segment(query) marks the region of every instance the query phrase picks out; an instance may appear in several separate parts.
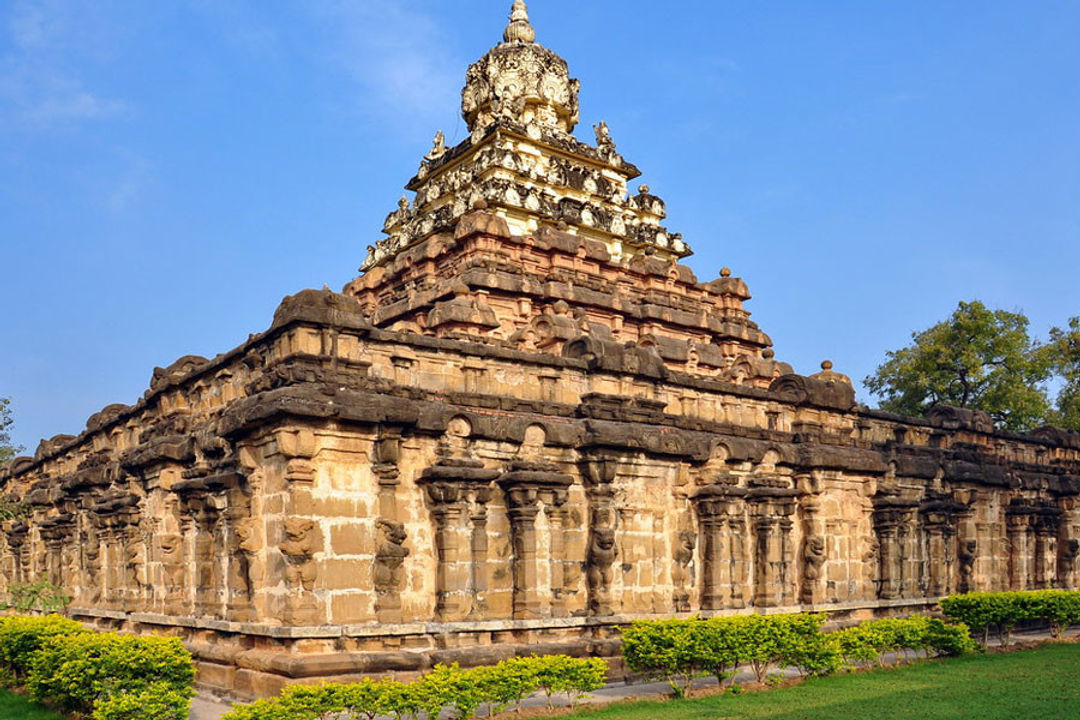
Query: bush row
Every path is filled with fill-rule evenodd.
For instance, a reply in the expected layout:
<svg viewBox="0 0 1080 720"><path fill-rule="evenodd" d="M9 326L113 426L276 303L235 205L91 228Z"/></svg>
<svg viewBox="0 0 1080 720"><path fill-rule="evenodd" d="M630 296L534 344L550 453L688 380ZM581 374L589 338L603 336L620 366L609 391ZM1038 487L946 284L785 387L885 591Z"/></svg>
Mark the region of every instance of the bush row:
<svg viewBox="0 0 1080 720"><path fill-rule="evenodd" d="M1080 622L1080 591L1051 590L989 593L970 593L943 598L940 602L943 613L950 619L966 624L976 633L982 632L982 644L987 644L990 628L996 628L1003 644L1007 644L1013 627L1022 622L1048 622L1053 637L1060 637L1071 624Z"/></svg>
<svg viewBox="0 0 1080 720"><path fill-rule="evenodd" d="M489 716L513 706L519 707L523 699L539 691L547 695L549 707L553 694L568 693L573 705L585 693L604 687L608 665L601 659L579 659L559 655L512 658L491 666L463 669L456 665L439 665L412 683L383 679L366 679L356 684L328 684L316 686L289 686L278 697L236 707L221 720L321 720L340 717L359 718L394 717L400 719L425 717L433 720L448 710L459 720L469 720L482 707Z"/></svg>
<svg viewBox="0 0 1080 720"><path fill-rule="evenodd" d="M740 665L749 665L760 683L772 667L796 667L804 674L817 675L829 674L845 667L880 660L882 653L907 649L942 655L957 655L974 648L966 626L946 624L939 619L917 616L909 618L872 621L839 632L827 633L821 631L826 615L804 613L647 621L637 621L623 631L623 655L629 669L668 681L676 695L684 696L695 678L714 675L720 683L733 676Z"/></svg>
<svg viewBox="0 0 1080 720"><path fill-rule="evenodd" d="M49 704L64 712L97 720L187 720L196 669L191 657L178 638L145 637L93 632L74 621L52 615L43 617L16 616L0 618L0 667L9 685L24 685L31 699Z"/></svg>

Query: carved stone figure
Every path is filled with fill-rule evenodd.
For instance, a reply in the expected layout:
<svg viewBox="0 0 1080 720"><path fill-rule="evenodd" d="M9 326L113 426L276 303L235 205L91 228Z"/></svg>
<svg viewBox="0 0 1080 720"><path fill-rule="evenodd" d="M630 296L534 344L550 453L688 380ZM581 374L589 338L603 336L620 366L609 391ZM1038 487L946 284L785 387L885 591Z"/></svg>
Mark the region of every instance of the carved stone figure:
<svg viewBox="0 0 1080 720"><path fill-rule="evenodd" d="M284 554L289 562L289 567L286 572L286 577L290 584L300 589L313 590L316 576L316 570L312 557L316 549L315 522L298 518L286 518L285 524L286 541L279 546L280 551Z"/></svg>
<svg viewBox="0 0 1080 720"><path fill-rule="evenodd" d="M961 593L971 592L975 588L973 581L974 566L977 559L977 554L978 544L977 540L971 539L961 543L958 552L957 557L959 564L960 579L958 588Z"/></svg>
<svg viewBox="0 0 1080 720"><path fill-rule="evenodd" d="M697 538L696 533L690 530L684 530L679 533L679 541L673 556L674 563L672 567L672 581L674 588L673 601L676 612L690 612L690 605L691 589L693 585L693 576L690 570L690 565L694 557Z"/></svg>
<svg viewBox="0 0 1080 720"><path fill-rule="evenodd" d="M605 149L614 149L615 145L610 136L610 131L606 122L602 121L595 125L594 126L594 130L598 147Z"/></svg>
<svg viewBox="0 0 1080 720"><path fill-rule="evenodd" d="M615 540L615 529L602 527L593 529L591 533L586 570L590 601L590 614L597 616L612 615L611 597L612 566L618 555Z"/></svg>
<svg viewBox="0 0 1080 720"><path fill-rule="evenodd" d="M801 598L802 603L813 604L816 600L818 582L822 575L822 567L826 560L826 544L823 536L811 535L804 540L803 563L803 582Z"/></svg>
<svg viewBox="0 0 1080 720"><path fill-rule="evenodd" d="M401 606L399 593L402 585L404 563L411 551L403 545L408 537L403 524L396 522L380 519L376 525L383 535L376 551L374 571L374 586L379 597L377 610L381 613L399 611Z"/></svg>
<svg viewBox="0 0 1080 720"><path fill-rule="evenodd" d="M435 135L432 148L425 157L427 161L433 161L437 160L446 154L445 135L440 129Z"/></svg>

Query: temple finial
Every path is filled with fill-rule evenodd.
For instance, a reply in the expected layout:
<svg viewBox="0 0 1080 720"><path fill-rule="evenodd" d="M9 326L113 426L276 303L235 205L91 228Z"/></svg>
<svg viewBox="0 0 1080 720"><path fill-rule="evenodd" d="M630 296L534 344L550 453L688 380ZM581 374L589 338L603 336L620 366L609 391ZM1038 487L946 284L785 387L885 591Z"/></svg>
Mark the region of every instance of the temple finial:
<svg viewBox="0 0 1080 720"><path fill-rule="evenodd" d="M529 20L527 7L524 0L514 0L510 16L510 21L504 33L504 42L509 43L515 42L534 43L537 35Z"/></svg>

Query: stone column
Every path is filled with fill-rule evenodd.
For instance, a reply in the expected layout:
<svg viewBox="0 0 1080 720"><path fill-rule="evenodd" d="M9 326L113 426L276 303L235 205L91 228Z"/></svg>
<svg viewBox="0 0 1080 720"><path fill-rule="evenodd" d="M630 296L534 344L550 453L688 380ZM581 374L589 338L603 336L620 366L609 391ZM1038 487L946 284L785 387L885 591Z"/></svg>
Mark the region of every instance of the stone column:
<svg viewBox="0 0 1080 720"><path fill-rule="evenodd" d="M377 480L379 516L375 526L381 535L376 547L373 569L374 588L376 593L375 610L377 620L382 623L399 623L403 621L402 606L400 594L404 580L404 564L411 551L405 547L408 534L403 523L399 522L397 498L400 472L398 465L401 453L401 436L399 431L383 429L374 444L372 471Z"/></svg>
<svg viewBox="0 0 1080 720"><path fill-rule="evenodd" d="M794 506L786 503L777 507L783 513L778 523L781 535L780 542L780 561L777 580L779 587L780 604L784 606L795 605L797 581L794 569L794 545L792 535L794 524L792 517L794 510Z"/></svg>
<svg viewBox="0 0 1080 720"><path fill-rule="evenodd" d="M566 567L567 561L565 527L567 521L566 502L569 494L565 490L551 493L550 502L544 501L551 534L550 572L552 592L552 616L557 617L566 617L568 613L566 604L568 591ZM485 553L486 551L486 534L485 536Z"/></svg>
<svg viewBox="0 0 1080 720"><path fill-rule="evenodd" d="M1058 533L1059 516L1053 512L1057 508L1047 508L1044 512L1035 518L1033 530L1034 534L1034 561L1033 565L1034 587L1038 589L1047 589L1055 586L1055 578L1057 567L1056 559L1054 555L1055 545L1055 538Z"/></svg>
<svg viewBox="0 0 1080 720"><path fill-rule="evenodd" d="M536 519L540 509L536 491L530 488L518 487L507 492L508 504L507 510L511 526L513 553L513 616L516 620L541 617L541 604L537 560Z"/></svg>
<svg viewBox="0 0 1080 720"><path fill-rule="evenodd" d="M755 548L754 562L755 570L754 605L758 607L773 607L794 604L796 585L792 570L794 558L794 549L791 535L794 523L791 518L794 512L797 489L762 487L750 489L748 499L752 504L754 520Z"/></svg>
<svg viewBox="0 0 1080 720"><path fill-rule="evenodd" d="M558 505L565 503L566 489L573 481L569 475L558 472L557 467L549 463L529 461L515 461L508 472L497 480L507 499L507 510L512 532L514 589L513 594L513 615L515 619L528 619L551 615L551 602L556 585L554 577L541 578L536 522L541 507L552 508L559 497ZM554 567L553 556L549 560L548 567ZM548 549L554 548L549 538Z"/></svg>
<svg viewBox="0 0 1080 720"><path fill-rule="evenodd" d="M755 607L771 607L780 604L777 590L778 574L777 569L781 559L780 554L779 519L767 513L769 509L767 504L759 504L755 509L759 514L754 517L755 557L754 602Z"/></svg>
<svg viewBox="0 0 1080 720"><path fill-rule="evenodd" d="M1077 589L1077 562L1080 557L1080 498L1074 497L1062 497L1058 502L1062 512L1062 520L1059 526L1059 533L1057 543L1057 586L1064 589Z"/></svg>
<svg viewBox="0 0 1080 720"><path fill-rule="evenodd" d="M611 588L613 579L612 566L618 554L615 539L617 513L614 506L614 483L618 462L617 457L600 455L584 460L581 465L582 475L584 479L589 510L589 531L586 561L586 578L588 598L588 612L590 616L607 616L613 614L613 609Z"/></svg>
<svg viewBox="0 0 1080 720"><path fill-rule="evenodd" d="M471 602L468 595L469 569L465 551L468 546L467 510L461 485L444 482L428 484L427 492L432 504L431 511L436 524L435 538L437 562L436 577L436 618L443 622L463 620L468 614Z"/></svg>
<svg viewBox="0 0 1080 720"><path fill-rule="evenodd" d="M746 589L749 583L748 572L749 567L746 538L747 534L747 524L745 519L740 513L729 517L728 521L729 533L730 561L730 607L734 609L744 608L746 604Z"/></svg>
<svg viewBox="0 0 1080 720"><path fill-rule="evenodd" d="M481 460L445 457L425 470L419 482L425 489L436 528L435 538L437 562L435 618L441 622L464 621L473 611L476 576L486 570L474 569L477 558L473 532L470 528L470 492L475 500L478 489L487 487L498 474L497 470L485 469Z"/></svg>
<svg viewBox="0 0 1080 720"><path fill-rule="evenodd" d="M487 601L485 596L488 589L487 582L487 565L489 549L487 525L488 520L487 507L491 494L490 487L480 486L472 489L470 495L471 507L470 520L472 527L470 547L471 554L470 575L470 587L473 598L470 619L485 619L487 612Z"/></svg>
<svg viewBox="0 0 1080 720"><path fill-rule="evenodd" d="M816 497L809 497L802 504L804 515L804 525L802 557L802 584L799 600L803 605L812 605L820 602L823 596L822 589L822 581L827 554L827 547L824 530L818 518L820 507Z"/></svg>
<svg viewBox="0 0 1080 720"><path fill-rule="evenodd" d="M745 494L745 490L731 486L715 484L706 486L698 490L692 499L697 512L701 542L700 558L702 567L700 606L702 610L719 610L728 606L733 587L732 576L732 565L733 555L730 544L732 539L729 527L737 501L741 506L741 496Z"/></svg>
<svg viewBox="0 0 1080 720"><path fill-rule="evenodd" d="M1008 560L1009 590L1027 590L1029 569L1028 554L1028 542L1029 516L1021 514L1015 514L1007 516Z"/></svg>
<svg viewBox="0 0 1080 720"><path fill-rule="evenodd" d="M879 570L878 597L882 599L895 599L905 596L906 580L911 573L910 569L905 567L905 561L910 559L910 550L903 546L908 539L910 518L913 509L917 503L894 495L882 495L874 498L873 520L879 547Z"/></svg>
<svg viewBox="0 0 1080 720"><path fill-rule="evenodd" d="M945 524L932 521L924 526L927 537L927 569L928 575L927 592L930 597L942 597L946 591L946 576L944 564L946 550L945 545Z"/></svg>
<svg viewBox="0 0 1080 720"><path fill-rule="evenodd" d="M251 573L254 547L251 543L254 537L251 526L253 521L250 515L250 508L235 503L229 507L223 522L225 546L228 550L226 558L228 569L226 588L227 594L227 619L234 621L249 621L253 619L253 585Z"/></svg>

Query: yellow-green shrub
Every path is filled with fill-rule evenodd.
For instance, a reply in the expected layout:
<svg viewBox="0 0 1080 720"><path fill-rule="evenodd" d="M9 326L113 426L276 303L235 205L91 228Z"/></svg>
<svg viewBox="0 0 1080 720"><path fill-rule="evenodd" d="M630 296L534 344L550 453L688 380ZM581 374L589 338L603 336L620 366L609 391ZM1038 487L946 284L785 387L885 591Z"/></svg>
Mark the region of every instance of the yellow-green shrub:
<svg viewBox="0 0 1080 720"><path fill-rule="evenodd" d="M1020 622L1047 622L1050 626L1051 634L1058 638L1072 624L1080 622L1080 592L1061 590L1041 590L1037 591L988 593L969 593L943 598L940 602L943 613L949 618L967 624L973 631L982 633L984 646L987 641L990 628L996 627L1003 642L1007 642L1013 627Z"/></svg>
<svg viewBox="0 0 1080 720"><path fill-rule="evenodd" d="M439 665L412 683L369 679L353 684L332 684L313 687L295 686L288 688L278 697L236 707L221 720L336 720L340 717L369 718L388 716L399 718L437 718L448 710L459 720L471 719L480 707L486 705L489 715L515 704L539 689L549 694L566 692L572 699L603 686L606 676L606 663L600 659L578 659L565 656L533 656L525 658L512 658L491 666L463 669L456 665Z"/></svg>
<svg viewBox="0 0 1080 720"><path fill-rule="evenodd" d="M14 681L19 681L29 672L33 658L45 643L55 637L91 633L78 622L55 615L47 616L12 616L0 618L0 667L8 673Z"/></svg>
<svg viewBox="0 0 1080 720"><path fill-rule="evenodd" d="M96 704L114 696L127 693L151 693L169 689L190 699L195 670L191 656L178 638L127 636L110 633L87 633L57 636L50 639L34 654L26 684L31 698L40 701L47 701L65 711L91 715Z"/></svg>

